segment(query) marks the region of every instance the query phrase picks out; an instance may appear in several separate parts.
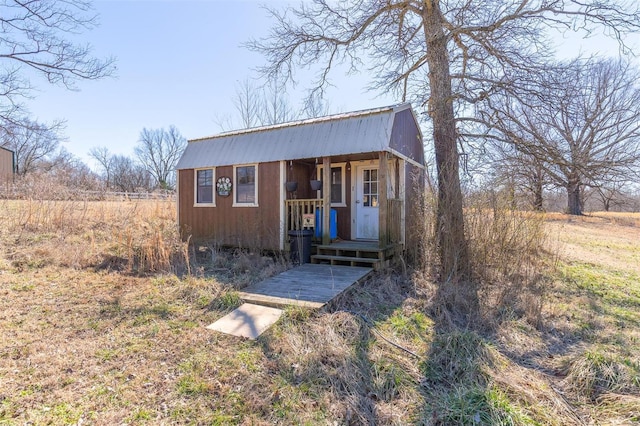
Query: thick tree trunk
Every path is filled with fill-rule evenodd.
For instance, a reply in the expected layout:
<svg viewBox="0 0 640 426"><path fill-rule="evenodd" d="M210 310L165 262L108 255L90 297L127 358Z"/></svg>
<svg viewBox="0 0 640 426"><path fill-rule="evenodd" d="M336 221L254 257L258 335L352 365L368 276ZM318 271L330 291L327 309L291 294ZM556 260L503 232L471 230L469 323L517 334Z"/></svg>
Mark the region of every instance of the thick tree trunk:
<svg viewBox="0 0 640 426"><path fill-rule="evenodd" d="M534 199L533 204L535 212L536 211L540 211L540 212L544 210L543 203L543 190L542 183L540 182L536 182L534 190Z"/></svg>
<svg viewBox="0 0 640 426"><path fill-rule="evenodd" d="M579 180L576 178L570 178L567 185L568 204L567 209L567 213L571 215L582 215L582 207L581 186Z"/></svg>
<svg viewBox="0 0 640 426"><path fill-rule="evenodd" d="M540 186L541 187L536 186L536 189L533 195L533 209L538 212L544 211L544 205L543 207L544 200L542 197L542 187Z"/></svg>
<svg viewBox="0 0 640 426"><path fill-rule="evenodd" d="M467 281L471 279L471 269L464 229L463 202L459 176L459 155L457 149L456 124L454 114L447 42L443 29L442 16L439 9L439 2L435 0L425 1L424 24L427 47L427 56L430 88L429 113L433 123L433 135L438 179L437 238L442 279L446 281L452 280Z"/></svg>
<svg viewBox="0 0 640 426"><path fill-rule="evenodd" d="M543 186L544 174L543 170L541 166L537 165L535 168L535 172L533 178L533 197L534 195L533 206L536 211L544 211L543 202Z"/></svg>

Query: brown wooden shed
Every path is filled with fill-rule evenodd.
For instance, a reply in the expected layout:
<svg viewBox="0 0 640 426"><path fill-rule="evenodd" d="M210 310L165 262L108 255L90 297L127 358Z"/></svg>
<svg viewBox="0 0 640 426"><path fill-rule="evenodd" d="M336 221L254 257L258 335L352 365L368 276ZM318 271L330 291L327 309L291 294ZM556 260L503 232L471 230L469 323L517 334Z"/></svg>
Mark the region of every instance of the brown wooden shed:
<svg viewBox="0 0 640 426"><path fill-rule="evenodd" d="M323 254L354 258L364 254L346 248L340 253L323 249L339 242L352 242L351 249L361 243L379 247L384 257L404 249L412 249L416 243L415 233L411 232L416 216L416 205L424 188L425 159L421 130L409 103L399 105L341 114L225 133L210 137L190 141L178 164L178 221L184 236L190 235L195 241L214 241L220 245L288 251L292 231L307 229L312 232L314 242L318 247L315 260L321 259Z"/></svg>

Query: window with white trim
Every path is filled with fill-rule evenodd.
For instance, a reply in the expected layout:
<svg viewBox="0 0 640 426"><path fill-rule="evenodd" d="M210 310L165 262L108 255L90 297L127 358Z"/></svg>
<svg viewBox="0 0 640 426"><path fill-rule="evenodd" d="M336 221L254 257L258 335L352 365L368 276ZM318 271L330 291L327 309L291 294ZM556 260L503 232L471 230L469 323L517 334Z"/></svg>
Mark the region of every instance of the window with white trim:
<svg viewBox="0 0 640 426"><path fill-rule="evenodd" d="M238 165L233 168L235 182L233 207L258 207L258 164L251 164L249 165Z"/></svg>
<svg viewBox="0 0 640 426"><path fill-rule="evenodd" d="M331 180L331 206L336 207L346 207L346 180L345 175L346 163L331 164L330 182ZM317 173L319 180L323 180L323 167L318 165ZM321 197L322 191L319 191Z"/></svg>
<svg viewBox="0 0 640 426"><path fill-rule="evenodd" d="M194 197L195 201L194 205L199 206L215 206L215 187L214 183L215 179L215 168L208 168L206 169L195 169L195 175L194 190L195 192Z"/></svg>

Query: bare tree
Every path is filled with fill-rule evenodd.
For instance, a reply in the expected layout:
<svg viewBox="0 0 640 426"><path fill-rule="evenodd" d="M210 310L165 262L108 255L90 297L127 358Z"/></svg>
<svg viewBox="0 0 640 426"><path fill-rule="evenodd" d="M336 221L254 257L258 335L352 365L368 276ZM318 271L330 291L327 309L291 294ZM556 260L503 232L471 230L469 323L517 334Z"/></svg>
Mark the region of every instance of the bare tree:
<svg viewBox="0 0 640 426"><path fill-rule="evenodd" d="M72 190L93 190L97 189L98 183L98 176L90 170L90 168L80 159L69 152L62 146L56 154L44 162L42 169L46 174L47 178L54 182Z"/></svg>
<svg viewBox="0 0 640 426"><path fill-rule="evenodd" d="M625 189L629 187L629 179L626 178L620 179L614 177L610 177L606 179L603 179L603 183L599 185L593 185L592 187L601 204L604 211L608 212L613 208L620 208L626 206L629 202L629 198L625 191Z"/></svg>
<svg viewBox="0 0 640 426"><path fill-rule="evenodd" d="M16 163L19 175L24 175L34 171L57 152L59 146L60 140L58 133L62 127L61 123L55 123L47 125L26 119L18 123L8 123L4 126L0 128L1 145L6 147L15 152Z"/></svg>
<svg viewBox="0 0 640 426"><path fill-rule="evenodd" d="M320 66L312 93L322 93L330 82L330 73L337 64L346 64L351 72L365 68L375 76L373 88L397 90L403 99L410 99L425 108L432 124L438 181L437 238L442 279L446 281L471 281L472 275L464 229L463 205L459 173L458 126L472 106L501 90L523 85L512 78L515 70L538 69L540 52L548 51L551 43L547 36L549 30L568 31L574 29L589 31L602 26L616 37L625 50L624 35L640 28L638 6L635 2L587 0L455 0L444 2L437 0L368 0L337 2L326 0L314 0L283 11L269 10L276 22L269 36L265 39L251 41L247 46L266 55L267 64L262 70L265 75L293 80L295 69Z"/></svg>
<svg viewBox="0 0 640 426"><path fill-rule="evenodd" d="M252 128L262 124L260 114L261 105L263 102L261 91L257 90L255 86L252 85L247 78L242 83L236 86L236 93L233 102L240 119L242 128Z"/></svg>
<svg viewBox="0 0 640 426"><path fill-rule="evenodd" d="M621 176L632 173L640 159L640 90L636 83L640 75L629 63L618 60L604 60L593 62L578 61L571 62L564 70L548 73L540 81L540 93L549 86L555 89L546 91L545 96L509 98L496 105L491 118L511 142L515 143L519 151L537 160L557 185L567 189L567 211L574 215L582 214L584 202L582 195L585 186L600 186L613 176Z"/></svg>
<svg viewBox="0 0 640 426"><path fill-rule="evenodd" d="M528 154L519 149L518 145L514 143L508 144L500 142L486 145L486 154L479 160L489 165L491 169L491 174L495 176L495 180L499 182L508 182L514 189L518 193L524 194L528 201L524 207L540 211L544 210L544 190L551 186L551 180L547 174L544 165L544 160Z"/></svg>
<svg viewBox="0 0 640 426"><path fill-rule="evenodd" d="M298 117L293 110L290 104L286 91L286 87L277 79L274 79L269 86L264 89L263 94L264 98L260 112L261 124L266 125L272 125L294 120Z"/></svg>
<svg viewBox="0 0 640 426"><path fill-rule="evenodd" d="M129 157L121 155L114 155L112 158L112 187L124 192L137 192L141 190L145 191L152 189L152 176L144 166L135 162Z"/></svg>
<svg viewBox="0 0 640 426"><path fill-rule="evenodd" d="M36 74L44 77L49 83L58 84L74 89L76 80L89 79L97 79L110 75L114 70L114 59L100 60L92 57L89 46L76 44L68 37L92 29L96 24L96 17L92 12L90 2L82 0L55 1L51 0L32 0L16 1L6 0L0 2L0 91L0 121L19 123L16 114L22 115L21 98L29 97L33 87L28 76Z"/></svg>
<svg viewBox="0 0 640 426"><path fill-rule="evenodd" d="M92 147L89 152L89 156L95 160L99 165L102 169L103 173L103 177L106 189L110 188L111 180L112 170L114 166L114 156L110 152L107 147Z"/></svg>
<svg viewBox="0 0 640 426"><path fill-rule="evenodd" d="M311 96L306 98L300 119L301 118L314 118L329 115L331 110L330 104L325 100L318 96Z"/></svg>
<svg viewBox="0 0 640 426"><path fill-rule="evenodd" d="M294 112L287 97L285 87L276 83L272 83L266 87L258 87L251 84L248 80L244 80L241 84L236 87L236 92L233 102L240 119L241 128L249 128L277 124L293 120L298 118Z"/></svg>
<svg viewBox="0 0 640 426"><path fill-rule="evenodd" d="M186 146L187 141L180 133L175 126L170 126L168 130L163 129L149 129L145 128L141 131L138 143L134 150L137 157L140 162L153 177L156 181L158 186L163 189L172 189L175 183L175 168L179 159Z"/></svg>

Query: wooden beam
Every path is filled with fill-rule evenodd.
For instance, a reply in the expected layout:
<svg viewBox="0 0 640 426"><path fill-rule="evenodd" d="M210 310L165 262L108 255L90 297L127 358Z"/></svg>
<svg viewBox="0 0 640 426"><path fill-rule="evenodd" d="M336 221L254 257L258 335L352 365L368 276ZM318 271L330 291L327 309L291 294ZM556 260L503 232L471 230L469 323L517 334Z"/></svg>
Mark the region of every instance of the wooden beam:
<svg viewBox="0 0 640 426"><path fill-rule="evenodd" d="M388 225L388 198L387 191L388 169L388 154L385 150L379 153L378 185L379 227L379 243L380 247L385 247L389 244Z"/></svg>
<svg viewBox="0 0 640 426"><path fill-rule="evenodd" d="M331 162L330 157L323 157L323 200L322 229L323 230L322 241L324 245L330 244L331 241L330 224L331 196Z"/></svg>

